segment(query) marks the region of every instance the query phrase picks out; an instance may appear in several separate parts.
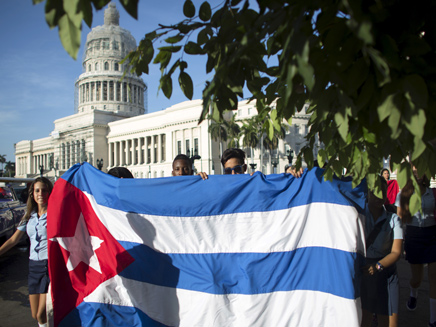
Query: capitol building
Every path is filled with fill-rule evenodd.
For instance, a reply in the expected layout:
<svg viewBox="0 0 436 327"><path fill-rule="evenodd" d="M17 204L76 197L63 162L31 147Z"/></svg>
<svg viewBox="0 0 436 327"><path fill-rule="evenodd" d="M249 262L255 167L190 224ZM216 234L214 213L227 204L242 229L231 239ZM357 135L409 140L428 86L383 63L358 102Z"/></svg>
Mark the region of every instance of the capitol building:
<svg viewBox="0 0 436 327"><path fill-rule="evenodd" d="M185 101L160 111L148 113L147 102L147 86L142 79L133 73L128 72L126 65L120 62L131 51L136 49L137 44L131 33L119 26L119 12L112 1L104 13L104 25L93 28L87 37L82 72L75 84L75 112L71 115L54 121L54 129L48 137L34 140L22 140L15 145L16 177L34 177L41 174L48 177L58 178L73 165L85 161L106 172L112 167L121 166L128 168L136 178L151 178L171 176L173 158L181 153L197 158L194 162L196 171L202 171L211 174L221 174L220 154L226 147L226 143L212 139L208 131L212 122L206 118L200 125L198 121L202 110L202 100ZM295 162L296 156L306 142L305 137L308 131L309 116L304 108L292 118L292 125L288 127L285 138L279 141L278 149L270 152L258 146L255 150L245 149L248 156L247 163L266 174L284 171L284 167L290 160ZM244 101L239 103L237 111L227 112L225 118L230 120L233 114L239 123L257 114L255 104Z"/></svg>

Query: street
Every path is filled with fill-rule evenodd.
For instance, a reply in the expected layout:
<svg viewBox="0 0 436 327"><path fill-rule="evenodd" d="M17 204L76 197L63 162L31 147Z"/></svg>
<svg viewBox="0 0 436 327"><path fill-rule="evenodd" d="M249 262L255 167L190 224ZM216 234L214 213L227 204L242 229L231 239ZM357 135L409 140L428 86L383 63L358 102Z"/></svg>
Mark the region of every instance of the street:
<svg viewBox="0 0 436 327"><path fill-rule="evenodd" d="M28 266L28 256L27 251L23 251L23 248L16 247L0 258L0 327L23 327L38 326L31 316L28 298L27 280ZM426 268L425 271L424 280L419 293L417 310L413 312L408 311L405 305L409 295L408 281L410 277L410 270L407 262L402 258L397 264L400 281L400 302L399 327L423 327L428 326L429 312L429 301L428 297L429 291L429 287ZM337 327L343 326L333 326Z"/></svg>

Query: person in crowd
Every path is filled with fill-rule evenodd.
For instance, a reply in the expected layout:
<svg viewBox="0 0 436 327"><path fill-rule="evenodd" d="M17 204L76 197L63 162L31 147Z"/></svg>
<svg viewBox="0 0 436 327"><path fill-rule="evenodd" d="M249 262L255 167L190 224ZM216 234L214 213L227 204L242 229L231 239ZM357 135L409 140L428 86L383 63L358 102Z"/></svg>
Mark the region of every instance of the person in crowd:
<svg viewBox="0 0 436 327"><path fill-rule="evenodd" d="M428 267L428 271L430 307L430 318L429 327L436 327L436 223L434 214L435 204L435 198L430 187L430 181L426 176L418 177L416 168L412 169L420 187L422 212L419 211L412 215L409 209L409 204L410 198L414 192L414 188L412 180L408 181L403 189L398 194L396 203L398 215L402 218L402 222L406 224L404 249L406 254L406 259L410 265L412 275L409 283L410 287L410 295L406 305L408 310L413 311L417 308L418 290L422 282L425 263Z"/></svg>
<svg viewBox="0 0 436 327"><path fill-rule="evenodd" d="M246 170L247 170L247 166L245 162L246 155L244 151L238 148L229 148L224 151L221 157L221 161L223 168L224 174L228 175L233 174L231 175L238 174L245 174ZM302 176L303 172L303 168L299 168L301 169L297 172L295 168L285 172L288 172L298 178ZM253 171L250 175L254 175Z"/></svg>
<svg viewBox="0 0 436 327"><path fill-rule="evenodd" d="M245 174L247 169L247 165L245 164L245 160L246 156L244 151L240 149L236 148L229 148L224 151L221 158L221 162L224 169L224 174L228 175L231 174Z"/></svg>
<svg viewBox="0 0 436 327"><path fill-rule="evenodd" d="M179 154L174 158L172 166L173 170L172 171L172 176L180 176L193 175L192 163L188 156L184 154ZM208 177L207 173L203 172L200 172L196 175L200 175L203 180L207 179Z"/></svg>
<svg viewBox="0 0 436 327"><path fill-rule="evenodd" d="M115 177L120 178L134 178L132 174L127 168L123 167L114 167L109 170L108 173L109 174Z"/></svg>
<svg viewBox="0 0 436 327"><path fill-rule="evenodd" d="M30 306L33 319L37 320L40 327L47 327L46 302L47 291L49 284L47 242L47 208L48 200L53 188L52 182L44 177L38 177L32 183L29 188L29 195L28 195L26 212L14 234L0 247L0 255L2 255L13 247L18 244L23 235L27 232L30 240L29 272L28 281Z"/></svg>
<svg viewBox="0 0 436 327"><path fill-rule="evenodd" d="M385 168L381 171L381 175L387 182L388 187L387 192L387 198L385 204L386 209L391 212L396 213L397 209L395 205L396 198L398 193L399 193L399 188L398 184L396 180L391 180L390 177L390 171L386 168Z"/></svg>
<svg viewBox="0 0 436 327"><path fill-rule="evenodd" d="M366 221L365 227L366 241L366 264L363 269L363 274L361 284L361 296L363 317L361 326L370 327L373 319L373 315L377 315L378 326L384 326L397 327L399 292L399 281L397 273L396 262L400 259L402 245L403 233L400 218L395 214L387 211L384 206L387 192L387 184L384 178L380 177L383 198L381 199L374 195L372 191L368 192L368 201L365 213Z"/></svg>

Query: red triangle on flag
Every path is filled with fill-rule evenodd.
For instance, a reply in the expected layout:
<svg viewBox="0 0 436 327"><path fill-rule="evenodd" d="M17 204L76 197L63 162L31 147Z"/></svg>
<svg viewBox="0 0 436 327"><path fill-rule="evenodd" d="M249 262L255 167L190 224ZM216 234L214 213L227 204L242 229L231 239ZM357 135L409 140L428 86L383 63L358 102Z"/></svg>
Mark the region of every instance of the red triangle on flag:
<svg viewBox="0 0 436 327"><path fill-rule="evenodd" d="M86 296L90 294L102 283L118 274L134 261L133 257L128 253L110 233L100 220L93 209L90 201L83 192L63 179L58 179L49 200L47 218L47 229L49 261L49 272L51 283L54 321L55 327L70 312L80 304Z"/></svg>

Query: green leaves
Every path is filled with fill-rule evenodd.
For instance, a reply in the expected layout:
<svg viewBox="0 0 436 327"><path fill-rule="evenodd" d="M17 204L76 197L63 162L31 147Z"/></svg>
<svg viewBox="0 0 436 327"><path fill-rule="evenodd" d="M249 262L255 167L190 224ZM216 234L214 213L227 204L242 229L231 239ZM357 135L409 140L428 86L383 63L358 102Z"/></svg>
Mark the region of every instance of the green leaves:
<svg viewBox="0 0 436 327"><path fill-rule="evenodd" d="M193 94L193 83L191 78L187 73L183 72L181 72L179 76L179 83L180 87L184 94L188 99L192 100Z"/></svg>
<svg viewBox="0 0 436 327"><path fill-rule="evenodd" d="M211 8L209 3L204 1L200 7L199 13L199 17L202 21L206 22L206 21L210 20L211 16Z"/></svg>
<svg viewBox="0 0 436 327"><path fill-rule="evenodd" d="M183 8L183 13L187 18L191 18L195 16L195 7L192 1L190 0L185 0L185 2Z"/></svg>
<svg viewBox="0 0 436 327"><path fill-rule="evenodd" d="M326 164L325 178L329 178L345 169L356 185L366 176L369 187L375 187L383 158L390 158L391 168L396 169L401 188L411 176L410 164L432 177L436 174L436 48L434 40L434 19L431 14L436 8L433 2L406 6L400 1L387 1L381 6L363 0L341 1L294 0L291 5L285 0L259 1L259 8L249 8L248 1L235 0L225 1L213 10L207 0L196 9L192 0L185 0L183 6L184 19L168 26L160 26L145 35L137 50L126 57L137 74L148 73L151 62L160 66L161 76L159 89L169 98L173 93L172 76L177 73L179 87L189 100L193 95L193 83L188 70L186 56L202 56L206 57L205 73L214 73L203 89L203 111L200 120L208 116L211 110L214 119L220 119L225 111L237 109L238 101L248 97L258 109L263 134L274 137L280 132L282 119L291 120L307 102L311 104L307 142L300 153L297 162L305 161L310 168L316 158ZM46 19L50 27L59 26L59 34L64 46L72 56L76 56L80 43L81 20L90 25L92 9L104 7L110 0L46 0ZM121 0L130 13L134 13L138 0ZM421 200L417 197L411 200L413 207Z"/></svg>
<svg viewBox="0 0 436 327"><path fill-rule="evenodd" d="M67 52L75 59L77 58L78 49L80 48L81 31L70 18L69 16L63 15L59 20L58 25L59 23L59 36L61 40L62 44Z"/></svg>

